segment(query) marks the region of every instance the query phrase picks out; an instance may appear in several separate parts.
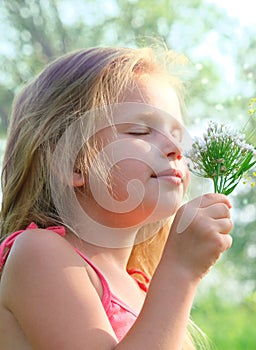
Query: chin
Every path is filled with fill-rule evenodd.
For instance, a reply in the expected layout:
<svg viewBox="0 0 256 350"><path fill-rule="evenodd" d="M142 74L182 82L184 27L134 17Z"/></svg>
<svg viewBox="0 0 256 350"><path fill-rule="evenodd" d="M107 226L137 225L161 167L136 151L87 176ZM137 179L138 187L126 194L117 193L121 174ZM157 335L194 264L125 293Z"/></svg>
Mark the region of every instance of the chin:
<svg viewBox="0 0 256 350"><path fill-rule="evenodd" d="M171 198L174 200L170 201L159 201L157 204L151 211L146 218L146 223L150 223L166 219L176 214L177 210L181 207L183 195L182 197L176 198Z"/></svg>

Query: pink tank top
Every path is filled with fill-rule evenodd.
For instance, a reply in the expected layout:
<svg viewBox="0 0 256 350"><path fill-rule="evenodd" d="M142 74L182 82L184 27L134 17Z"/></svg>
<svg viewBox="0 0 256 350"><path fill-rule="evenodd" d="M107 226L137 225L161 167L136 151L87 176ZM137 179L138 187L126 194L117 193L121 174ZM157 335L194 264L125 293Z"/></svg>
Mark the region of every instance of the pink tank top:
<svg viewBox="0 0 256 350"><path fill-rule="evenodd" d="M117 297L111 293L109 286L104 276L94 264L76 248L74 248L77 253L94 269L98 276L101 281L103 290L103 295L101 301L111 325L116 335L118 340L120 340L124 337L131 327L135 321L138 315ZM6 261L11 248L17 236L25 230L21 230L15 232L7 237L0 245L0 272L3 267ZM134 277L136 281L142 290L147 291L147 287L146 285L149 281L149 279L142 271L138 270L129 270L128 272L132 275L141 275L145 281L144 283ZM51 230L63 237L65 236L65 228L62 226L55 226L51 227L48 227L47 230ZM39 227L35 223L31 223L26 229L35 229Z"/></svg>

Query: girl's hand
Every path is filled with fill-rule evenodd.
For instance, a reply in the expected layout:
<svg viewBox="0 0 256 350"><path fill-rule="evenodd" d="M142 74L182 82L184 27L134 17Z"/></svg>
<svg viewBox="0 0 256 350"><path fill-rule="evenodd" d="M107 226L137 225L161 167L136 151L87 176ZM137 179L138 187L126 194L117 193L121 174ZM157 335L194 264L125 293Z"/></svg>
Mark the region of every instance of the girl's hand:
<svg viewBox="0 0 256 350"><path fill-rule="evenodd" d="M233 226L230 216L230 212L231 204L226 196L219 194L206 194L191 201L181 207L178 211L173 222L167 242L164 255L171 259L171 263L175 263L177 268L181 269L180 271L187 273L192 278L201 279L215 263L223 252L230 248L232 243L232 238L229 234Z"/></svg>

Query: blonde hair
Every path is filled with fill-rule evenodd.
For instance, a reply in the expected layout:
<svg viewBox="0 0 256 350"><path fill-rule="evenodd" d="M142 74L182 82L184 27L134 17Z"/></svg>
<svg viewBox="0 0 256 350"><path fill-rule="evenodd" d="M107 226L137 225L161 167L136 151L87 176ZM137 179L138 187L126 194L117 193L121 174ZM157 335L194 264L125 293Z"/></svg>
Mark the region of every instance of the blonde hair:
<svg viewBox="0 0 256 350"><path fill-rule="evenodd" d="M123 95L128 85L132 85L143 74L160 73L168 78L172 86L176 91L182 105L183 97L183 83L176 75L176 68L184 64L184 57L166 49L159 51L149 48L133 49L125 48L93 48L85 50L80 50L63 56L52 63L34 80L23 89L14 101L8 135L6 150L3 163L2 180L1 238L19 229L24 229L32 222L43 228L48 226L59 225L62 221L55 206L51 191L50 178L51 159L56 145L67 128L75 121L82 117L88 111L122 102ZM169 230L169 222L156 235L134 247L127 267L143 269L147 274L152 275L159 261ZM92 145L87 142L76 162L76 167L86 172L88 166L85 162L85 153L88 163L95 150L96 144ZM88 117L86 121L86 128L88 135L93 133L95 120ZM193 349L192 341L189 348Z"/></svg>

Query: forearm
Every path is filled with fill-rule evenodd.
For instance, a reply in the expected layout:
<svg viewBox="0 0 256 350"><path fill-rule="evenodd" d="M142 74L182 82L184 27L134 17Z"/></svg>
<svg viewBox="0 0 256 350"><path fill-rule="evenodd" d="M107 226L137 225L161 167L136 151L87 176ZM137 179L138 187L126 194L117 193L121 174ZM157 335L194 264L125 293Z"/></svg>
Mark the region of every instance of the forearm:
<svg viewBox="0 0 256 350"><path fill-rule="evenodd" d="M186 328L189 317L192 304L199 281L193 280L187 275L169 262L162 261L157 269L150 286L145 303L139 316L133 327L127 335L115 348L119 350L126 349L140 350L144 348L151 350L180 350L183 344Z"/></svg>

